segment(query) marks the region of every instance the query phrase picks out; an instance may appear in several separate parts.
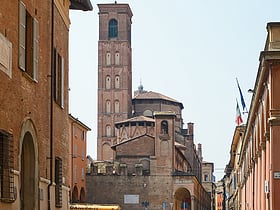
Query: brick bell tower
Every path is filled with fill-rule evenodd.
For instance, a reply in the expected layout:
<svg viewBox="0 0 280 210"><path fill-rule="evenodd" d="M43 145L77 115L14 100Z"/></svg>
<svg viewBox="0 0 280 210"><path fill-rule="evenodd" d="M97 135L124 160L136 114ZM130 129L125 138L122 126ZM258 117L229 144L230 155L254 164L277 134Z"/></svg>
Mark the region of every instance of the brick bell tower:
<svg viewBox="0 0 280 210"><path fill-rule="evenodd" d="M132 76L131 33L131 19L133 15L131 10L128 4L117 4L116 2L113 4L98 4L99 10L99 30L98 53L98 116L97 145L97 156L98 160L113 160L113 151L110 147L116 143L115 122L125 120L131 117L132 111Z"/></svg>

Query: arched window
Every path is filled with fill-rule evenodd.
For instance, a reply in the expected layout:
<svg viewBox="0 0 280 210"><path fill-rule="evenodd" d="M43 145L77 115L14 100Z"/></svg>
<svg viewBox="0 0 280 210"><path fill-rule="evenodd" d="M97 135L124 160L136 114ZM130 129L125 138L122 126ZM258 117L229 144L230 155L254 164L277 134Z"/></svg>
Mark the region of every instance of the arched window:
<svg viewBox="0 0 280 210"><path fill-rule="evenodd" d="M106 113L110 113L111 111L111 107L110 109L111 105L110 100L107 100L106 103Z"/></svg>
<svg viewBox="0 0 280 210"><path fill-rule="evenodd" d="M109 38L116 38L118 35L118 23L116 19L111 19L109 22Z"/></svg>
<svg viewBox="0 0 280 210"><path fill-rule="evenodd" d="M106 136L109 137L111 136L111 127L112 126L108 125L106 127Z"/></svg>
<svg viewBox="0 0 280 210"><path fill-rule="evenodd" d="M117 51L115 54L115 65L119 65L120 63L120 53Z"/></svg>
<svg viewBox="0 0 280 210"><path fill-rule="evenodd" d="M204 181L210 181L209 178L208 174L204 174Z"/></svg>
<svg viewBox="0 0 280 210"><path fill-rule="evenodd" d="M116 89L120 88L120 78L121 77L117 76L115 78L115 87Z"/></svg>
<svg viewBox="0 0 280 210"><path fill-rule="evenodd" d="M111 87L111 80L110 76L106 76L106 86L105 84L106 88L106 89L110 89Z"/></svg>
<svg viewBox="0 0 280 210"><path fill-rule="evenodd" d="M168 134L168 122L164 120L164 121L161 122L161 134Z"/></svg>
<svg viewBox="0 0 280 210"><path fill-rule="evenodd" d="M111 65L111 56L110 52L107 52L106 55L106 65Z"/></svg>
<svg viewBox="0 0 280 210"><path fill-rule="evenodd" d="M119 113L120 112L119 107L119 101L117 99L115 102L115 113Z"/></svg>

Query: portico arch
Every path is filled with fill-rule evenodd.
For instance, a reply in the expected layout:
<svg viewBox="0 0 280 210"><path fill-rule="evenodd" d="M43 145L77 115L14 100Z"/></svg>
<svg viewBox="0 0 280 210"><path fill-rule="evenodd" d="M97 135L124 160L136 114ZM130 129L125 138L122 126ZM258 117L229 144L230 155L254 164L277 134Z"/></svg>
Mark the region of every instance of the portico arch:
<svg viewBox="0 0 280 210"><path fill-rule="evenodd" d="M72 194L72 202L75 203L79 202L78 195L78 190L77 186L74 186Z"/></svg>
<svg viewBox="0 0 280 210"><path fill-rule="evenodd" d="M26 210L32 209L37 210L39 209L39 183L38 160L38 156L37 137L35 127L30 118L24 120L23 125L21 130L20 141L20 153L19 157L20 161L19 160L20 166L20 185L21 209Z"/></svg>
<svg viewBox="0 0 280 210"><path fill-rule="evenodd" d="M181 187L176 190L174 196L174 205L173 209L176 210L191 210L191 195L189 190L185 188Z"/></svg>
<svg viewBox="0 0 280 210"><path fill-rule="evenodd" d="M80 191L80 202L83 203L87 200L86 199L85 190L83 186Z"/></svg>

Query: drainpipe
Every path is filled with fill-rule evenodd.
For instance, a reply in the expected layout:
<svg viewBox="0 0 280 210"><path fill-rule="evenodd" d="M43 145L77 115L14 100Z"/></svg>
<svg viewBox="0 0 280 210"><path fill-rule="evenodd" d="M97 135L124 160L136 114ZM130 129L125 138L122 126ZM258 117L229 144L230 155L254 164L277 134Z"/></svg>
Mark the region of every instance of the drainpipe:
<svg viewBox="0 0 280 210"><path fill-rule="evenodd" d="M51 93L50 94L50 148L49 152L50 170L50 182L48 186L48 210L51 210L51 188L53 181L53 93L54 89L53 84L54 62L54 54L53 56L54 48L54 0L52 0L51 3L51 54L50 52L51 58L51 66L50 85L51 86L50 89Z"/></svg>
<svg viewBox="0 0 280 210"><path fill-rule="evenodd" d="M252 174L253 182L252 187L253 185L252 200L252 207L254 210L254 204L255 200L254 195L255 197L255 161L253 158L253 167ZM252 144L252 157L255 158L254 155L255 157L254 148L254 125L252 125L251 128L251 134L252 138L251 136Z"/></svg>

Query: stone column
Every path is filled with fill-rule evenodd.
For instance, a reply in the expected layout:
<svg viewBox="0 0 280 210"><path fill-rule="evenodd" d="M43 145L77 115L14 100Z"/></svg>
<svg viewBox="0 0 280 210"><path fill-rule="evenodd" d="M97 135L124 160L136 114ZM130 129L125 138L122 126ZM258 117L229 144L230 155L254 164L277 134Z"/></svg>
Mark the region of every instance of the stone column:
<svg viewBox="0 0 280 210"><path fill-rule="evenodd" d="M192 194L191 199L191 210L195 210L196 209L195 206L196 206L195 202L195 198Z"/></svg>

